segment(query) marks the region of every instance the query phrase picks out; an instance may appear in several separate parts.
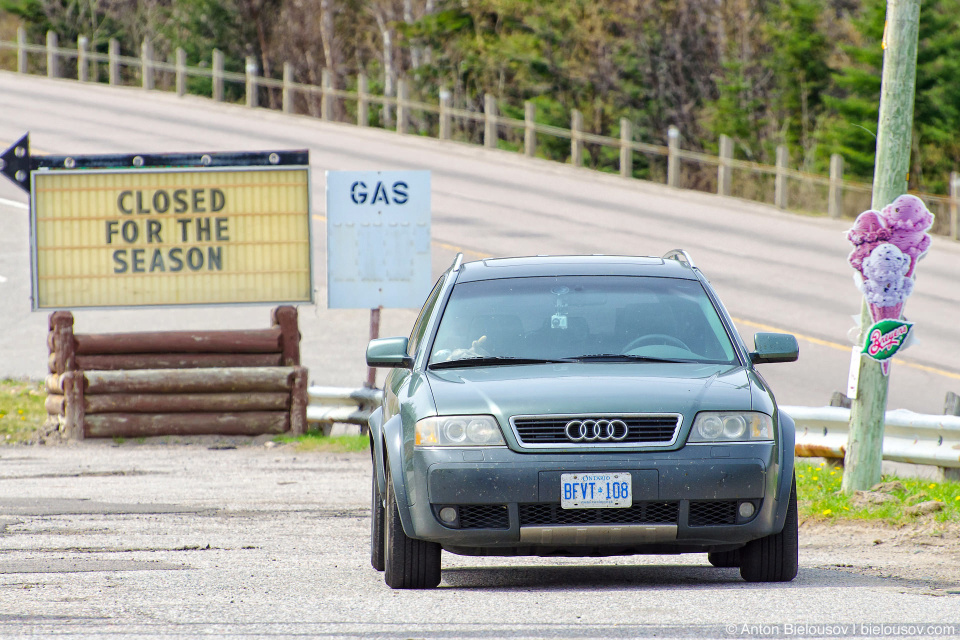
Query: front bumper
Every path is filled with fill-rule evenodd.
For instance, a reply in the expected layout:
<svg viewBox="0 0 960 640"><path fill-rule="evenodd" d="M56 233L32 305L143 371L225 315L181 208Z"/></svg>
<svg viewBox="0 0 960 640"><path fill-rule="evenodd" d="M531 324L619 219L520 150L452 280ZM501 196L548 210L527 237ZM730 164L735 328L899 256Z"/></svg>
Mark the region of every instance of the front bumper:
<svg viewBox="0 0 960 640"><path fill-rule="evenodd" d="M712 445L688 445L678 450L635 453L536 454L519 453L506 448L464 449L426 448L414 450L405 478L409 507L410 537L437 542L456 553L501 555L582 554L599 555L720 551L736 548L753 539L776 533L777 498L780 472L777 448L772 442ZM630 471L634 506L630 509L561 510L560 505L560 474L574 472L615 472ZM442 524L438 514L443 507L457 508L458 520L451 525ZM755 511L749 518L741 516L739 506L750 501Z"/></svg>

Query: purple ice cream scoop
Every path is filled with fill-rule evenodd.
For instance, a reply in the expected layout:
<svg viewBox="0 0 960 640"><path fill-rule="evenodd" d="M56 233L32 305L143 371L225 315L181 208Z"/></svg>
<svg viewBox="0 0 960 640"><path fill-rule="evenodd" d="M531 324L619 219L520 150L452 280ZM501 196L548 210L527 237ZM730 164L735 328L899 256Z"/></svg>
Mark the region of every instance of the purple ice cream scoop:
<svg viewBox="0 0 960 640"><path fill-rule="evenodd" d="M899 318L903 303L912 291L914 282L907 274L912 259L891 243L882 243L876 247L863 262L863 279L862 289L874 320L878 321L882 318Z"/></svg>
<svg viewBox="0 0 960 640"><path fill-rule="evenodd" d="M856 270L862 272L862 263L878 245L889 240L891 235L891 230L887 228L884 220L879 212L872 210L868 210L861 213L854 222L854 226L847 232L846 237L855 247L854 251L849 254L848 261Z"/></svg>
<svg viewBox="0 0 960 640"><path fill-rule="evenodd" d="M882 210L881 214L883 223L890 231L889 241L910 257L910 267L906 275L912 276L918 260L929 250L931 243L930 237L926 232L932 226L934 218L920 198L906 194L900 196Z"/></svg>

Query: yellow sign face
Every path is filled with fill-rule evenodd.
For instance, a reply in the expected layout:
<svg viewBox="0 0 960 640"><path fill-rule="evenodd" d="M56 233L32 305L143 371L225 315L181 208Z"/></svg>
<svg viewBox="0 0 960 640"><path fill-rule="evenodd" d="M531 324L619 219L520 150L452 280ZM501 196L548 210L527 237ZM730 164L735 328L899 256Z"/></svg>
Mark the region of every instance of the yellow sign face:
<svg viewBox="0 0 960 640"><path fill-rule="evenodd" d="M111 170L33 171L33 292L35 309L57 308L313 301L309 206L309 173L306 167L231 169Z"/></svg>

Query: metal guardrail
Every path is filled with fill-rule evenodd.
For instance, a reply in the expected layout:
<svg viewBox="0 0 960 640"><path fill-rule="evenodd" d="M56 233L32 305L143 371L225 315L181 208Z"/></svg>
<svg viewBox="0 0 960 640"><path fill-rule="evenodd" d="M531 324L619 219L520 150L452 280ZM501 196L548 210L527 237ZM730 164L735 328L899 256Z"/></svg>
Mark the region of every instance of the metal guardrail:
<svg viewBox="0 0 960 640"><path fill-rule="evenodd" d="M354 388L310 386L308 390L307 422L313 424L319 423L324 433L328 435L334 423L357 424L365 431L370 414L382 403L382 390L373 388Z"/></svg>
<svg viewBox="0 0 960 640"><path fill-rule="evenodd" d="M882 452L884 460L934 466L954 470L960 469L960 416L919 414L902 409L886 412ZM843 458L847 444L850 415L850 409L839 407L821 407L781 406L781 410L793 417L796 423L796 455L803 457ZM956 475L958 471L952 471L949 475Z"/></svg>

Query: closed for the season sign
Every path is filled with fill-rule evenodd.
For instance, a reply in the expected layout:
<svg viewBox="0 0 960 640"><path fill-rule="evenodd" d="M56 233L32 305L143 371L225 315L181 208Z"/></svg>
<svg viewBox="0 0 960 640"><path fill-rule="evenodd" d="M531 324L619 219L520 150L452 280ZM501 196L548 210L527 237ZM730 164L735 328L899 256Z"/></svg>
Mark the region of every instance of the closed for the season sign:
<svg viewBox="0 0 960 640"><path fill-rule="evenodd" d="M54 308L312 301L309 205L309 174L306 167L245 167L216 169L62 170L33 172L33 181L34 309Z"/></svg>

